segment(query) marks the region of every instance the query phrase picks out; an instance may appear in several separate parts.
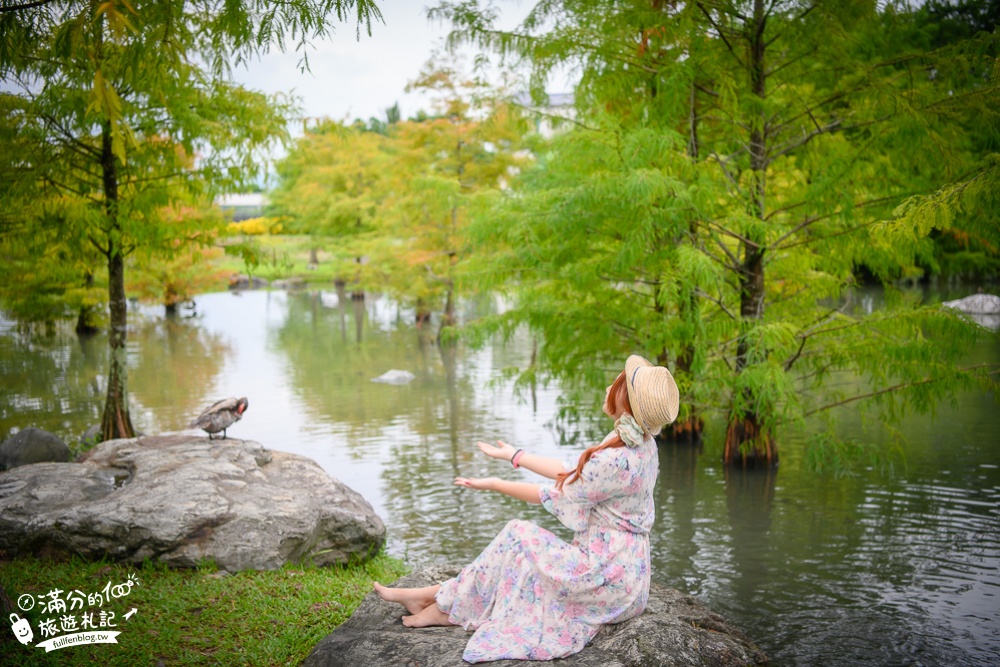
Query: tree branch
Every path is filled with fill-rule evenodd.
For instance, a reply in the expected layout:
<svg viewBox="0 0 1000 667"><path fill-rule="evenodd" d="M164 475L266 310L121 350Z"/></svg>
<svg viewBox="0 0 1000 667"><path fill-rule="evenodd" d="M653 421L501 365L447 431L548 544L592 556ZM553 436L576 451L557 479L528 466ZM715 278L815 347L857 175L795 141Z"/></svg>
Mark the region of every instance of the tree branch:
<svg viewBox="0 0 1000 667"><path fill-rule="evenodd" d="M695 88L704 93L713 97L719 98L720 94L712 90L695 81L693 84Z"/></svg>
<svg viewBox="0 0 1000 667"><path fill-rule="evenodd" d="M694 223L700 226L707 226L710 228L714 228L721 233L730 236L755 249L760 249L762 246L734 232L706 220L706 221Z"/></svg>
<svg viewBox="0 0 1000 667"><path fill-rule="evenodd" d="M764 217L765 222L769 220L775 215L786 212L810 203L808 200L803 200L798 202L781 207L773 209Z"/></svg>
<svg viewBox="0 0 1000 667"><path fill-rule="evenodd" d="M109 248L101 246L93 236L87 235L87 240L97 249L99 253L108 258L109 252Z"/></svg>
<svg viewBox="0 0 1000 667"><path fill-rule="evenodd" d="M829 133L841 127L839 119L835 119L826 125L821 127L819 126L814 130L808 134L798 139L786 143L786 145L775 152L768 151L767 158L768 165L776 159L806 144L815 137L820 135ZM810 118L812 116L810 111Z"/></svg>
<svg viewBox="0 0 1000 667"><path fill-rule="evenodd" d="M33 2L29 2L17 5L12 5L0 7L0 13L5 13L35 8L49 4L53 0L37 0Z"/></svg>
<svg viewBox="0 0 1000 667"><path fill-rule="evenodd" d="M58 191L67 192L89 200L95 203L99 203L101 200L95 197L90 193L83 191L61 182L48 175L45 175L40 178L52 186Z"/></svg>
<svg viewBox="0 0 1000 667"><path fill-rule="evenodd" d="M723 251L729 259L731 263L727 268L730 268L734 270L739 270L740 262L736 256L717 236L710 227L708 230L711 237ZM723 266L727 266L724 263Z"/></svg>
<svg viewBox="0 0 1000 667"><path fill-rule="evenodd" d="M792 20L792 22L800 21L816 8L816 3L809 5L805 10ZM774 42L784 35L785 31L781 30L763 45L767 48Z"/></svg>
<svg viewBox="0 0 1000 667"><path fill-rule="evenodd" d="M743 193L735 177L730 172L726 166L726 159L719 155L714 151L709 155L714 158L719 165L727 179L731 184L736 193Z"/></svg>
<svg viewBox="0 0 1000 667"><path fill-rule="evenodd" d="M63 143L78 153L90 158L100 158L101 154L100 150L83 142L62 125L57 119L45 114L40 114L39 117L43 119L47 125L64 138Z"/></svg>
<svg viewBox="0 0 1000 667"><path fill-rule="evenodd" d="M725 45L741 67L745 67L746 65L735 51L732 45L726 37L721 26L717 24L708 9L699 1L697 5L719 35Z"/></svg>
<svg viewBox="0 0 1000 667"><path fill-rule="evenodd" d="M870 221L828 236L807 239L783 246L780 245L784 240L806 228L814 223L840 214L843 210L838 210L822 215L808 216L797 226L780 237L773 243L767 246L772 250L782 250L806 243L831 238L858 230L876 223L880 221ZM873 199L859 203L854 208L864 208L900 198L896 195Z"/></svg>
<svg viewBox="0 0 1000 667"><path fill-rule="evenodd" d="M714 303L726 314L734 321L738 321L739 318L732 313L719 298L714 297L708 293L695 287L695 294Z"/></svg>
<svg viewBox="0 0 1000 667"><path fill-rule="evenodd" d="M906 383L902 383L866 394L854 396L840 401L822 406L806 412L802 416L807 417L813 414L860 400L876 397L891 392L932 383L939 381L944 378L926 378L922 380ZM977 365L955 369L960 372L966 372L976 370L982 368L994 368L985 375L996 375L1000 374L1000 367L994 364L984 363Z"/></svg>
<svg viewBox="0 0 1000 667"><path fill-rule="evenodd" d="M783 364L785 371L789 371L801 355L808 339L815 335L857 325L861 321L856 321L846 325L821 331L809 331L808 327L800 333L802 339L799 348L794 355ZM836 313L843 313L851 303L851 299L849 297L841 308L831 310L826 314L819 317L809 326L816 326L832 317Z"/></svg>
<svg viewBox="0 0 1000 667"><path fill-rule="evenodd" d="M734 271L738 271L739 267L737 263L732 264L728 264L720 258L714 255L703 246L697 246L697 249L704 254L711 260L715 262L727 270ZM726 249L727 254L735 260L731 253Z"/></svg>

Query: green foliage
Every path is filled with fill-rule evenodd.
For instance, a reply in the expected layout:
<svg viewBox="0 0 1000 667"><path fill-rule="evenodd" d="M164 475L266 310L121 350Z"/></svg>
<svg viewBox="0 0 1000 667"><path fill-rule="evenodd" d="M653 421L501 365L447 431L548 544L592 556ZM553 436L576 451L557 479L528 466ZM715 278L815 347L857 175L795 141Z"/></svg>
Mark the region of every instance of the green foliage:
<svg viewBox="0 0 1000 667"><path fill-rule="evenodd" d="M334 259L338 265L336 270L343 280L356 279L358 250L350 247L351 242L372 229L383 195L380 185L383 178L385 135L331 121L325 121L309 129L278 165L279 186L269 195L269 210L285 219L285 228L292 233L310 234L315 249L336 248Z"/></svg>
<svg viewBox="0 0 1000 667"><path fill-rule="evenodd" d="M387 110L387 122L345 125L327 121L311 128L278 167L280 183L270 197L272 213L286 217L289 231L311 235L315 250L326 250L337 265L340 280L363 288L386 290L405 303L415 305L419 318L441 309L445 326L453 322L456 286L467 252L466 225L482 194L502 188L526 157L517 153L526 127L520 115L509 105L486 96L489 91L482 83L464 78L456 67L429 62L410 87L436 94L435 113L420 120L400 121L397 107Z"/></svg>
<svg viewBox="0 0 1000 667"><path fill-rule="evenodd" d="M945 39L929 29L925 12L900 5L752 1L705 4L539 2L515 32L497 31L492 11L476 2L441 3L431 14L453 22L452 44L472 43L527 62L537 83L558 65L573 64L582 72L576 95L576 128L557 138L539 162L471 226L477 248L491 255L477 287L509 291L515 306L481 326L509 334L525 323L542 339L535 367L590 388L603 386L628 352L640 352L678 369L685 411L719 410L728 414L727 461L747 455L774 462L771 439L780 426L855 400L877 405L890 423L973 386L997 390L996 367L958 367L969 346L991 334L958 316L893 296L893 284L944 265L931 233L972 240L978 266L989 267L997 255L995 147L1000 127L995 34L968 33ZM873 313L854 308L858 272L865 270L883 282L891 297L884 310ZM854 378L845 386L830 381L834 376Z"/></svg>
<svg viewBox="0 0 1000 667"><path fill-rule="evenodd" d="M392 169L387 173L388 196L380 233L394 243L381 243L372 253L390 278L389 291L425 311L442 309L442 331L455 322L454 304L461 272L471 264L466 230L471 216L486 193L498 191L527 158L518 154L525 128L522 117L479 80L466 78L456 66L430 61L408 88L433 94L435 115L421 121L399 122L394 136Z"/></svg>
<svg viewBox="0 0 1000 667"><path fill-rule="evenodd" d="M592 383L603 383L629 350L644 349L658 357L674 342L697 336L698 325L678 319L664 308L699 280L716 280L718 269L677 241L688 234L690 221L711 211L716 204L708 194L717 186L711 177L698 174L689 160L675 149L681 138L643 128L626 132L608 122L607 128L561 134L536 168L526 173L517 192L498 197L498 208L477 220L471 229L475 245L496 251L470 279L479 288L510 284L517 292L519 307L497 318L508 332L524 321L536 328L547 343L540 351L542 364L561 375L571 376L584 369Z"/></svg>
<svg viewBox="0 0 1000 667"><path fill-rule="evenodd" d="M62 215L59 204L65 200L46 210L41 214L54 222L36 230L29 230L29 226L19 222L10 224L0 236L0 303L9 314L22 323L37 322L53 322L62 318L82 317L86 325L97 326L106 301L107 288L105 272L101 270L96 250L60 234L56 220Z"/></svg>
<svg viewBox="0 0 1000 667"><path fill-rule="evenodd" d="M901 237L916 238L935 237L937 241L932 262L944 275L966 275L973 278L995 276L1000 272L1000 199L1000 155L994 153L986 156L973 173L930 194L916 195L907 199L894 210L893 217L873 229L873 238L883 244L891 244Z"/></svg>
<svg viewBox="0 0 1000 667"><path fill-rule="evenodd" d="M181 202L204 207L214 194L251 183L272 145L287 136L286 122L296 107L279 96L271 97L233 85L229 77L229 62L241 63L290 37L304 47L308 40L329 34L331 15L342 21L355 9L359 25L381 17L371 0L295 0L285 3L254 1L225 3L149 1L137 8L125 1L59 2L24 3L0 13L0 74L3 78L0 165L5 211L0 232L4 253L23 262L32 262L32 248L8 241L15 234L56 235L63 241L66 263L82 266L86 276L97 274L92 247L106 259L111 326L107 405L103 427L104 437L133 435L127 405L125 268L123 259L137 250L140 261L177 258L195 245L211 243L214 231L200 216L161 217L162 211ZM25 283L15 273L16 286L23 289Z"/></svg>
<svg viewBox="0 0 1000 667"><path fill-rule="evenodd" d="M164 305L171 311L182 302L189 301L199 292L204 291L218 279L209 267L212 260L223 254L223 250L211 246L225 221L218 208L204 204L197 206L179 199L174 203L151 212L148 219L154 224L176 229L175 238L163 247L141 247L133 259L128 283L129 291L143 299ZM198 230L185 238L185 230L193 228Z"/></svg>

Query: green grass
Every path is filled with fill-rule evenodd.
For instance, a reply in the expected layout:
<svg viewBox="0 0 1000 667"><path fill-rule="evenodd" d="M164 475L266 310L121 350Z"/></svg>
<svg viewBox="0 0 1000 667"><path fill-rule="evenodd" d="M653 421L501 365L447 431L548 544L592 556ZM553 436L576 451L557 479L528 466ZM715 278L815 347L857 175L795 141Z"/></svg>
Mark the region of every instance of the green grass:
<svg viewBox="0 0 1000 667"><path fill-rule="evenodd" d="M331 283L343 269L343 264L336 262L329 252L321 249L318 253L319 263L310 268L310 249L314 242L308 235L278 235L265 234L251 237L234 237L230 240L249 240L258 245L261 263L252 271L253 275L270 280L297 277L309 283ZM240 257L228 255L216 260L217 269L228 276L234 273L246 274L247 268ZM325 245L335 246L335 242L331 241Z"/></svg>
<svg viewBox="0 0 1000 667"><path fill-rule="evenodd" d="M114 612L116 627L108 629L121 631L116 644L72 645L47 653L36 644L51 637L41 637L39 622L54 615L38 613L40 607L18 614L29 619L35 637L29 647L16 643L7 618L0 639L0 661L4 666L67 665L135 666L208 664L260 666L299 665L318 642L349 617L370 589L372 580L391 581L407 572L403 562L383 554L365 563L341 567L288 566L274 571L247 571L227 575L210 564L193 570L173 570L150 562L140 566L73 560L65 562L27 558L0 561L0 584L17 607L18 598L27 593L37 598L59 588L62 600L74 590L89 595L103 591L107 583L122 584L133 573L140 583L123 596L85 610ZM70 611L68 603L66 612L54 616L73 614L80 624L82 609ZM137 611L126 621L123 615L134 607ZM61 630L55 636L70 634Z"/></svg>

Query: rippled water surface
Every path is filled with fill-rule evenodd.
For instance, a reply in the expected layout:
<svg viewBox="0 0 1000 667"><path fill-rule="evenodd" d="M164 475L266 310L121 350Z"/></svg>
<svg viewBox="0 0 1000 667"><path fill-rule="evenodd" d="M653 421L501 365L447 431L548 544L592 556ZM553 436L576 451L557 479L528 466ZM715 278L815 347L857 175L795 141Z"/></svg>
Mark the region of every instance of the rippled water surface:
<svg viewBox="0 0 1000 667"><path fill-rule="evenodd" d="M782 465L778 471L746 473L721 468L711 426L705 448L661 446L654 547L654 580L698 596L750 635L779 666L866 665L997 665L1000 659L1000 412L991 396L967 393L932 417L914 417L901 426L904 459L895 459L893 474L867 469L845 477L810 472L803 458L809 435L792 433L782 436ZM572 460L595 433L592 426L556 423L558 385L538 386L517 398L503 371L529 362L533 342L526 337L479 350L437 348L431 331L415 329L412 314L383 299L352 301L331 293L255 292L199 296L194 315L167 321L156 310L133 314L129 348L132 418L138 429L150 433L179 430L210 401L229 395L248 396L250 407L244 420L230 429L230 436L309 456L365 496L386 522L390 549L416 566L432 561L465 562L472 559L510 517L530 518L567 535L545 511L503 497L460 489L450 484L455 475L536 479L476 454L474 440L502 438L537 453ZM82 342L68 332L25 338L8 325L0 326L0 433L35 424L71 439L98 420L103 401L106 338ZM837 416L839 432L883 447L894 435L868 430L855 410L845 409ZM370 381L390 369L409 370L416 378L397 387ZM973 361L999 362L1000 350L990 346L969 351Z"/></svg>

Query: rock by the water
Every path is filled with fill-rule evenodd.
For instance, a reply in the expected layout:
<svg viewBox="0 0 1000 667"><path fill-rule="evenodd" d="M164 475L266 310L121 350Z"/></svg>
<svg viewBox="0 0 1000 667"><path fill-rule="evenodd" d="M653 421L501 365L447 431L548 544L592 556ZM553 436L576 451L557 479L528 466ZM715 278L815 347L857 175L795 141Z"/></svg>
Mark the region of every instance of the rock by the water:
<svg viewBox="0 0 1000 667"><path fill-rule="evenodd" d="M974 314L1000 314L1000 296L989 294L975 294L964 298L950 301L942 302L942 306L958 310L965 313Z"/></svg>
<svg viewBox="0 0 1000 667"><path fill-rule="evenodd" d="M385 526L364 498L322 470L313 460L293 454L267 450L256 442L231 439L221 441L187 435L167 435L105 441L86 454L79 463L39 463L0 473L0 547L14 554L54 555L65 553L137 563L147 558L178 567L191 567L208 558L225 570L274 569L288 562L310 562L322 566L372 556L385 544Z"/></svg>
<svg viewBox="0 0 1000 667"><path fill-rule="evenodd" d="M605 626L588 646L578 653L552 663L567 667L738 667L767 664L767 657L744 634L692 597L675 590L653 584L647 609L641 616L623 623ZM303 667L379 667L383 665L419 665L423 667L459 667L466 664L461 657L470 634L460 627L413 629L404 627L399 619L406 611L399 605L385 602L371 592L348 620L319 642L303 663ZM394 582L393 587L418 587L440 582L455 575L459 568L432 567ZM524 667L525 661L501 660L488 664L498 667Z"/></svg>
<svg viewBox="0 0 1000 667"><path fill-rule="evenodd" d="M392 369L371 380L374 382L389 384L405 384L415 379L415 375L409 371Z"/></svg>
<svg viewBox="0 0 1000 667"><path fill-rule="evenodd" d="M971 295L962 299L942 302L942 307L948 308L960 311L979 324L994 331L1000 329L1000 296L979 293Z"/></svg>
<svg viewBox="0 0 1000 667"><path fill-rule="evenodd" d="M296 276L285 279L274 280L270 285L271 289L294 290L303 289L306 285L305 279Z"/></svg>
<svg viewBox="0 0 1000 667"><path fill-rule="evenodd" d="M101 441L102 431L100 424L93 424L85 430L83 434L80 437L80 443L85 446L92 447Z"/></svg>
<svg viewBox="0 0 1000 667"><path fill-rule="evenodd" d="M29 427L20 431L0 444L0 469L8 469L35 463L46 462L66 462L70 460L70 451L65 442L53 433L34 427Z"/></svg>
<svg viewBox="0 0 1000 667"><path fill-rule="evenodd" d="M254 276L249 276L241 274L237 274L230 277L229 282L229 290L264 289L269 284L267 280Z"/></svg>

